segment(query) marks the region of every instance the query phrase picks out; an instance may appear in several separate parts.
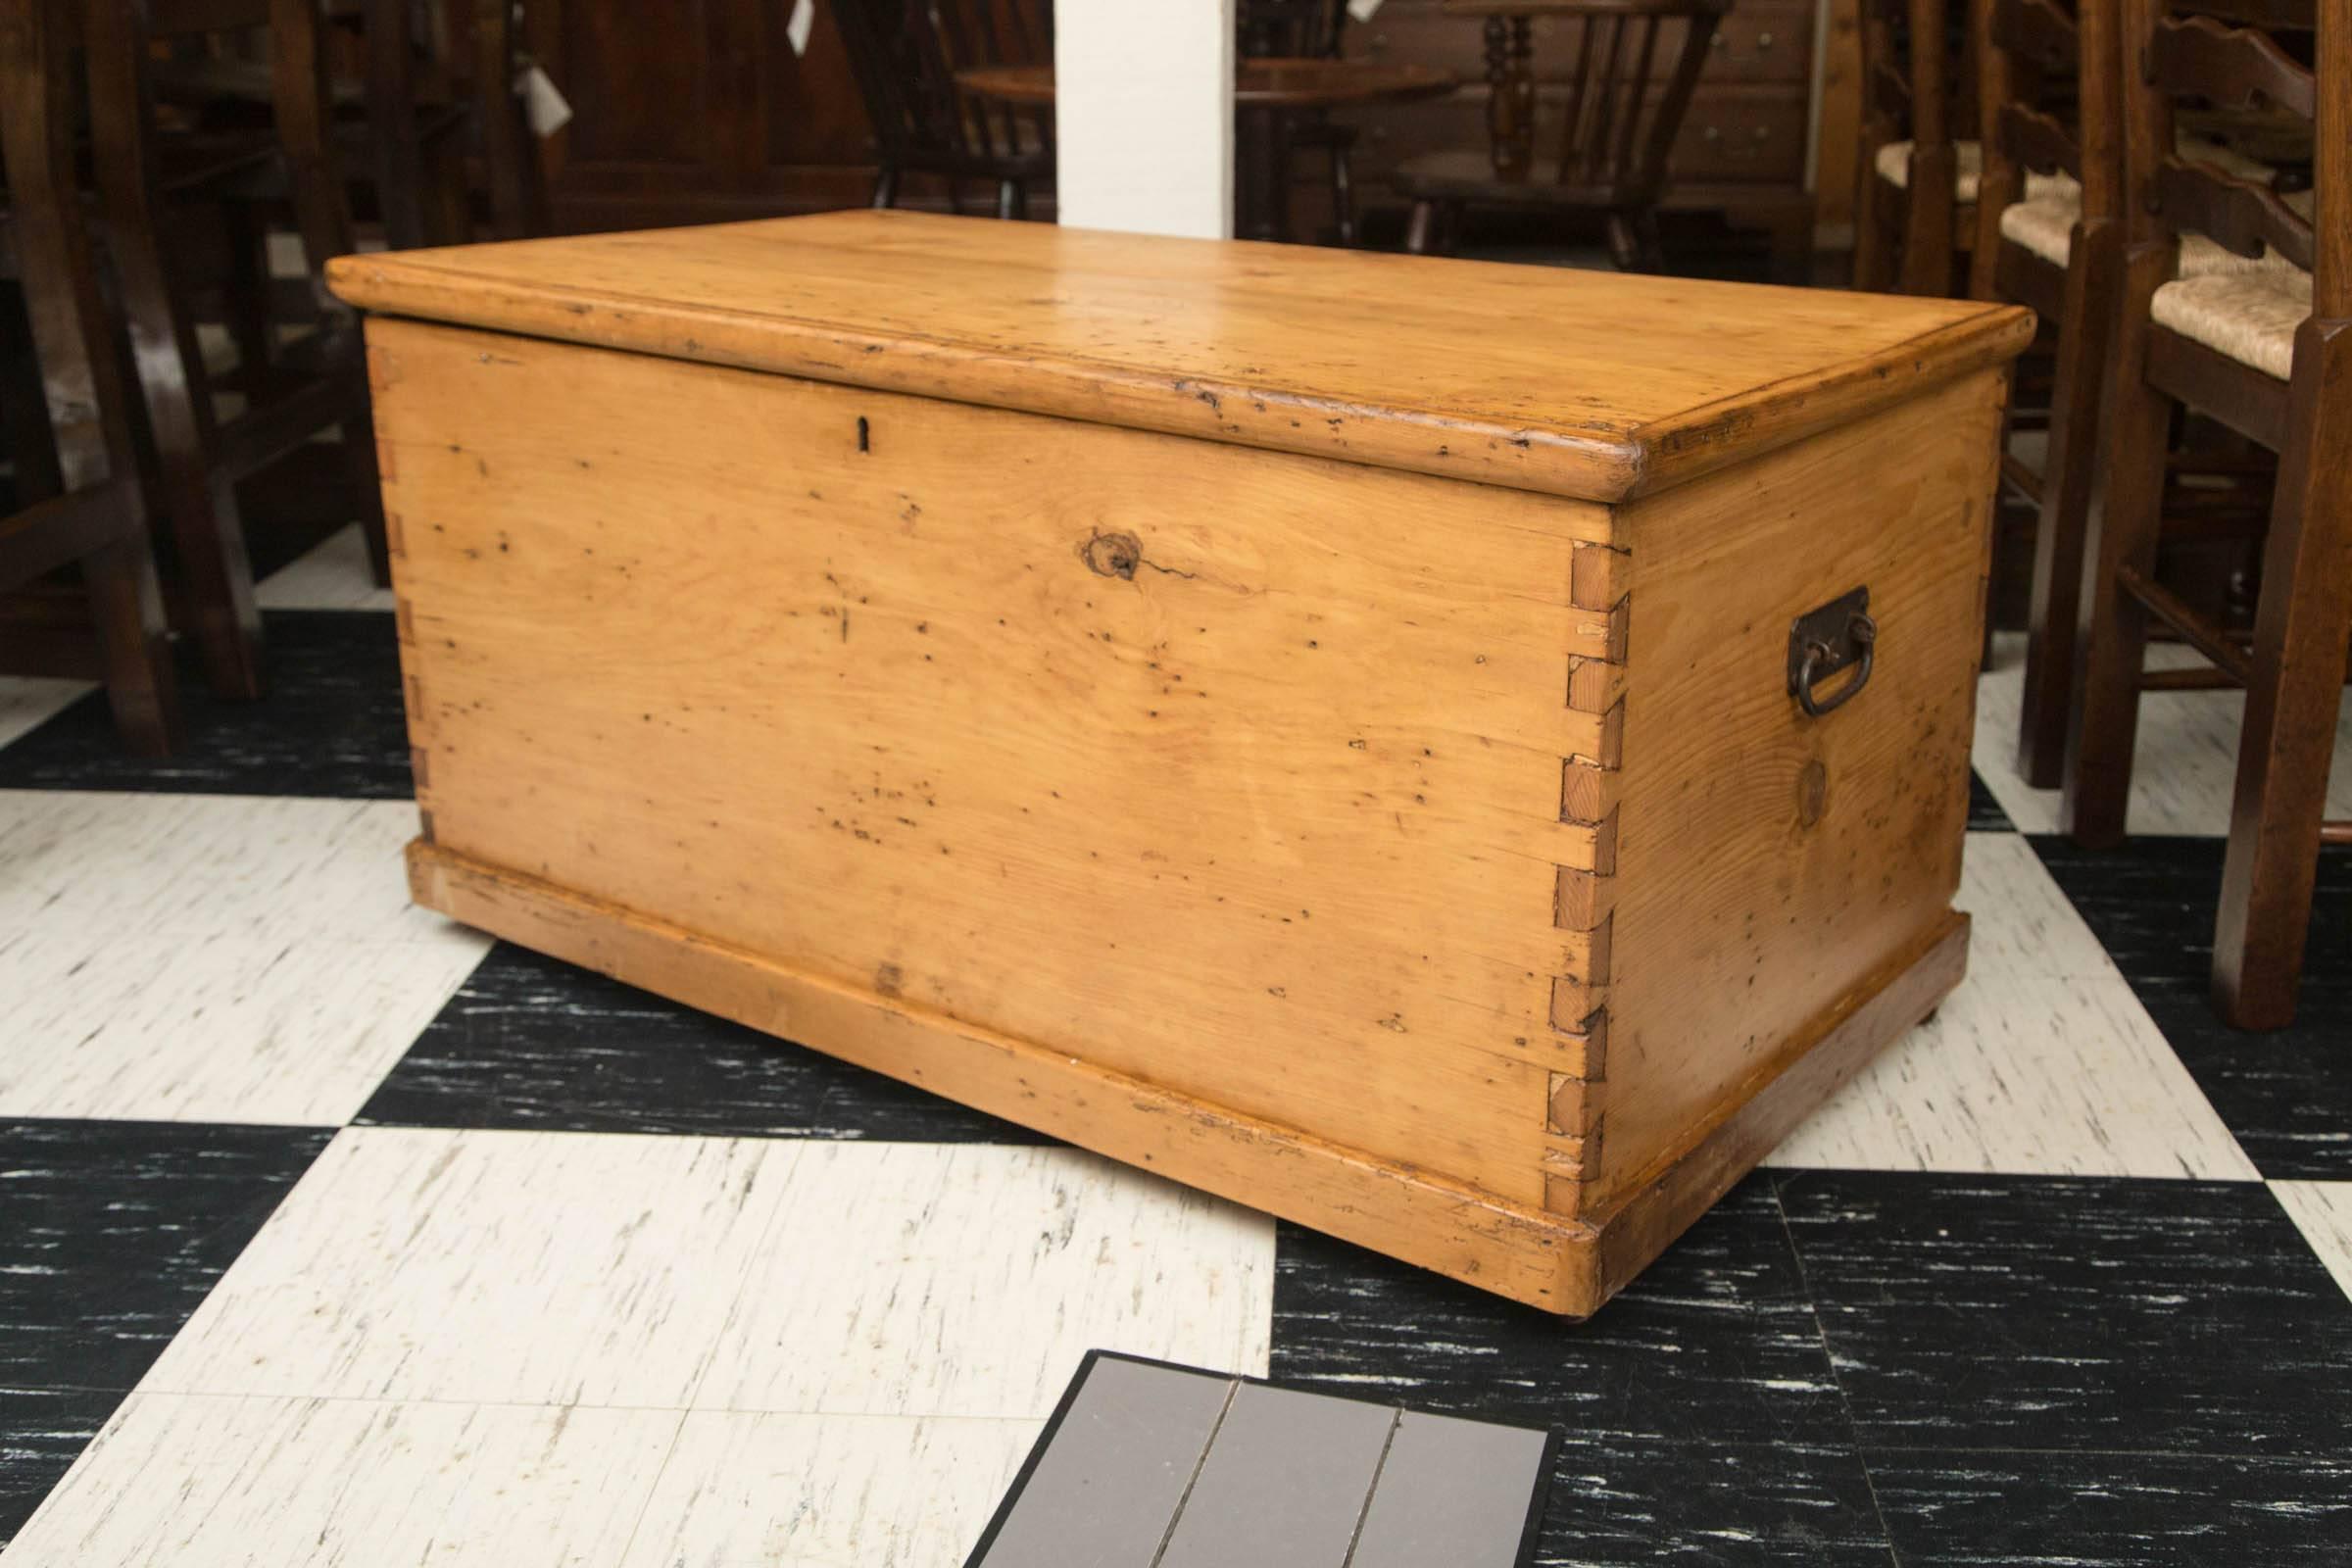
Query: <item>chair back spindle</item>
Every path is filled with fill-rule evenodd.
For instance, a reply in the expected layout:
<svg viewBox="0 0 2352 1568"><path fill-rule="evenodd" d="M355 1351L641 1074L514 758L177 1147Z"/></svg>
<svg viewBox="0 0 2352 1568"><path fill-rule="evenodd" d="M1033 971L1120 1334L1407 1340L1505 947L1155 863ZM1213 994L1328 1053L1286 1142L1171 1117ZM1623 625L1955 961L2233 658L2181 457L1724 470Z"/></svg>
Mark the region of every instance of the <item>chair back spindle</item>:
<svg viewBox="0 0 2352 1568"><path fill-rule="evenodd" d="M1723 0L1635 0L1629 4L1597 3L1578 17L1574 66L1570 73L1555 179L1560 185L1593 192L1596 204L1639 208L1655 202L1667 183L1669 155L1703 68L1717 24L1730 6ZM1677 55L1654 101L1652 95L1662 43L1674 23L1681 23Z"/></svg>
<svg viewBox="0 0 2352 1568"><path fill-rule="evenodd" d="M835 12L854 75L863 96L882 168L876 204L889 205L901 170L1014 182L1049 175L1053 166L1053 113L964 92L956 82L957 72L987 66L1049 64L1052 58L1051 14L1042 0L835 0Z"/></svg>

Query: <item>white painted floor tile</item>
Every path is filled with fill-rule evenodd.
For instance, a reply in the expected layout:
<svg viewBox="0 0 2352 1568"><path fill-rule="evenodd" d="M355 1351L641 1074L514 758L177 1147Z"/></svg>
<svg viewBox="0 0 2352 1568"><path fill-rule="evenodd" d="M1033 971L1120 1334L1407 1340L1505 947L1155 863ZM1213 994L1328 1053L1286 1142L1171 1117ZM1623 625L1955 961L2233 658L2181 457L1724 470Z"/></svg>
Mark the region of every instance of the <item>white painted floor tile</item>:
<svg viewBox="0 0 2352 1568"><path fill-rule="evenodd" d="M417 808L408 802L133 793L0 791L0 928L35 924L45 930L155 936L231 936L289 942L312 938L379 942L432 939L450 923L411 904L402 850L418 832Z"/></svg>
<svg viewBox="0 0 2352 1568"><path fill-rule="evenodd" d="M0 1114L334 1125L346 1122L489 949L489 939L410 906L400 850L416 826L408 803L64 792L0 792Z"/></svg>
<svg viewBox="0 0 2352 1568"><path fill-rule="evenodd" d="M953 1568L970 1552L1042 1429L1043 1420L756 1414L701 1411L689 1413L621 1568L705 1568L758 1564L764 1568Z"/></svg>
<svg viewBox="0 0 2352 1568"><path fill-rule="evenodd" d="M1102 1346L1223 1368L1263 1371L1271 1322L1272 1222L1068 1150L359 1128L341 1132L159 1360L142 1387L161 1391L916 1415L1044 1416L1088 1348Z"/></svg>
<svg viewBox="0 0 2352 1568"><path fill-rule="evenodd" d="M2243 693L2232 691L2143 693L2135 752L2132 795L2127 820L2131 833L2155 835L2221 836L2228 832L2243 710ZM2061 791L2029 788L2014 768L2025 641L2023 633L1996 633L1994 662L1980 681L1973 761L1997 801L2021 832L2049 833L2060 830ZM2334 767L2328 784L2328 816L2352 816L2352 696L2339 711ZM2193 667L2202 661L2180 645L2153 644L2147 654L2150 668Z"/></svg>
<svg viewBox="0 0 2352 1568"><path fill-rule="evenodd" d="M0 1114L332 1126L348 1121L477 964L487 943L453 926L432 940L374 944L328 940L290 943L230 937L92 939L73 934L0 932Z"/></svg>
<svg viewBox="0 0 2352 1568"><path fill-rule="evenodd" d="M1776 1151L1767 1163L1790 1167L2250 1179L2258 1174L2106 955L2023 839L2012 833L1971 833L1958 905L1975 915L1969 977L1932 1019L1889 1048Z"/></svg>
<svg viewBox="0 0 2352 1568"><path fill-rule="evenodd" d="M794 1171L775 1234L760 1252L695 1406L749 1410L1047 1416L1089 1348L1118 1349L1224 1371L1263 1375L1269 1354L1273 1240L1269 1218L1104 1159L1064 1149L833 1143L808 1145Z"/></svg>
<svg viewBox="0 0 2352 1568"><path fill-rule="evenodd" d="M97 689L92 682L11 676L0 676L0 747L25 734L85 694Z"/></svg>
<svg viewBox="0 0 2352 1568"><path fill-rule="evenodd" d="M392 591L374 585L361 527L356 522L336 532L297 560L278 569L256 586L257 603L265 609L360 610L390 611L396 606Z"/></svg>
<svg viewBox="0 0 2352 1568"><path fill-rule="evenodd" d="M368 1568L398 1564L445 1568L616 1568L682 1419L674 1412L165 1395L133 1393L0 1558L7 1568Z"/></svg>
<svg viewBox="0 0 2352 1568"><path fill-rule="evenodd" d="M150 1371L142 1387L170 1392L683 1408L698 1387L785 1192L800 1145L747 1140L347 1128L327 1148Z"/></svg>
<svg viewBox="0 0 2352 1568"><path fill-rule="evenodd" d="M2352 1182L2301 1181L2273 1181L2270 1187L2348 1298L2352 1298Z"/></svg>

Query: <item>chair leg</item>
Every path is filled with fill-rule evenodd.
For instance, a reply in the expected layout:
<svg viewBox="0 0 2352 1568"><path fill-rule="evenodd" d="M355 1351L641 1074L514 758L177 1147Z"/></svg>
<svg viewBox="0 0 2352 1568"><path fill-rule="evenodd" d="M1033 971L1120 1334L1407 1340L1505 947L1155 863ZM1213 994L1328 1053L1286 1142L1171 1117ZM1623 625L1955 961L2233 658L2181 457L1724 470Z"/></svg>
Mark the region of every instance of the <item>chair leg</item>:
<svg viewBox="0 0 2352 1568"><path fill-rule="evenodd" d="M2280 1028L2291 1022L2307 941L2320 834L2352 626L2352 320L2307 321L2297 336L2287 449L2282 454L2269 536L2232 812L2217 917L2212 996L2226 1020L2240 1029Z"/></svg>
<svg viewBox="0 0 2352 1568"><path fill-rule="evenodd" d="M1947 296L1951 291L1954 246L1954 188L1957 175L1955 154L1950 146L1914 149L1904 219L1899 289L1906 294L1934 297Z"/></svg>
<svg viewBox="0 0 2352 1568"><path fill-rule="evenodd" d="M208 682L219 696L257 700L265 690L262 626L233 481L216 474L211 455L214 433L192 336L144 235L128 239L117 224L117 257L139 386L156 454L159 500L170 525Z"/></svg>
<svg viewBox="0 0 2352 1568"><path fill-rule="evenodd" d="M135 539L117 542L83 558L82 572L106 667L106 687L118 729L129 752L156 758L173 751L181 737L177 690L154 562L143 531Z"/></svg>
<svg viewBox="0 0 2352 1568"><path fill-rule="evenodd" d="M340 441L349 479L360 499L361 512L359 519L367 549L372 580L380 588L392 586L387 521L383 509L371 416L363 416L340 426Z"/></svg>
<svg viewBox="0 0 2352 1568"><path fill-rule="evenodd" d="M2112 848L2126 836L2147 613L2119 584L2125 568L2152 574L2159 532L2172 400L2148 385L2144 375L2150 299L2172 270L2172 259L2161 247L2144 246L2127 259L2100 480L2089 511L2089 578L2082 588L2079 614L2076 694L2069 725L2063 825L2076 842L2090 848Z"/></svg>
<svg viewBox="0 0 2352 1568"><path fill-rule="evenodd" d="M1644 208L1635 213L1632 218L1637 245L1637 263L1640 270L1651 273L1661 272L1666 270L1659 217L1655 208Z"/></svg>
<svg viewBox="0 0 2352 1568"><path fill-rule="evenodd" d="M1429 200L1415 200L1410 213L1405 237L1405 248L1408 253L1418 255L1432 254L1436 220L1436 204Z"/></svg>
<svg viewBox="0 0 2352 1568"><path fill-rule="evenodd" d="M48 418L42 373L31 342L22 324L25 319L16 285L0 284L0 411L19 508L26 508L62 493L63 483L54 437Z"/></svg>
<svg viewBox="0 0 2352 1568"><path fill-rule="evenodd" d="M1341 247L1353 248L1356 243L1357 232L1353 198L1350 152L1345 141L1335 141L1330 148L1331 175L1337 234Z"/></svg>
<svg viewBox="0 0 2352 1568"><path fill-rule="evenodd" d="M272 360L270 284L267 226L252 204L230 200L218 205L228 254L228 273L224 288L228 328L237 353L239 377L249 398L260 397Z"/></svg>
<svg viewBox="0 0 2352 1568"><path fill-rule="evenodd" d="M1619 271L1634 271L1640 269L1640 243L1631 215L1622 211L1612 211L1605 218L1605 236L1613 265Z"/></svg>
<svg viewBox="0 0 2352 1568"><path fill-rule="evenodd" d="M888 209L895 206L898 191L899 172L895 167L886 166L878 171L870 205L877 209Z"/></svg>
<svg viewBox="0 0 2352 1568"><path fill-rule="evenodd" d="M2102 218L2078 225L2065 281L2039 518L2036 529L2016 763L2018 772L2033 788L2055 788L2063 779L2067 729L2075 696L2076 646L2090 502L2099 452L2098 425L2121 244L2120 224Z"/></svg>
<svg viewBox="0 0 2352 1568"><path fill-rule="evenodd" d="M1025 220L1028 215L1026 188L1021 180L1009 178L1000 180L998 193L997 216L1003 220Z"/></svg>
<svg viewBox="0 0 2352 1568"><path fill-rule="evenodd" d="M1855 240L1852 264L1852 287L1863 292L1884 292L1886 286L1886 205L1893 195L1876 172L1874 150L1866 145L1860 162L1855 200Z"/></svg>

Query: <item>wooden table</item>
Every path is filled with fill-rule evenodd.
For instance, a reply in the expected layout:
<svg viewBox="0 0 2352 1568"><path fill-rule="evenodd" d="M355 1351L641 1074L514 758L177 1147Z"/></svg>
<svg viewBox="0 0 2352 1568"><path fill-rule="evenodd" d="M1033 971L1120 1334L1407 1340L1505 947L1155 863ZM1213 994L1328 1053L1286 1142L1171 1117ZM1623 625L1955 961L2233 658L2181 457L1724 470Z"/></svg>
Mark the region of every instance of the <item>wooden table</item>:
<svg viewBox="0 0 2352 1568"><path fill-rule="evenodd" d="M1241 187L1237 194L1237 231L1245 237L1277 239L1288 238L1290 179L1283 119L1300 112L1383 103L1397 103L1444 96L1460 84L1451 71L1420 64L1387 64L1318 58L1243 60L1236 67L1235 103L1242 122L1244 154L1240 161ZM958 83L975 94L1028 106L1052 106L1055 91L1053 68L1045 66L976 68L956 74Z"/></svg>

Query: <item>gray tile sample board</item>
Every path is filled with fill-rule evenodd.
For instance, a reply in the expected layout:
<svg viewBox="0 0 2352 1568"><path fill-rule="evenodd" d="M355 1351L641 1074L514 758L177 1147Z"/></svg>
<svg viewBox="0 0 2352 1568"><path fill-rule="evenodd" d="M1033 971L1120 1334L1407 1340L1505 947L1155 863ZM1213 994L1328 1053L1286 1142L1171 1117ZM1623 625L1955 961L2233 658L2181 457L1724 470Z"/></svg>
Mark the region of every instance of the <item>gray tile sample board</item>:
<svg viewBox="0 0 2352 1568"><path fill-rule="evenodd" d="M1346 1399L1103 1351L1090 1351L965 1568L1522 1568L1530 1560L1553 1449L1548 1433Z"/></svg>

